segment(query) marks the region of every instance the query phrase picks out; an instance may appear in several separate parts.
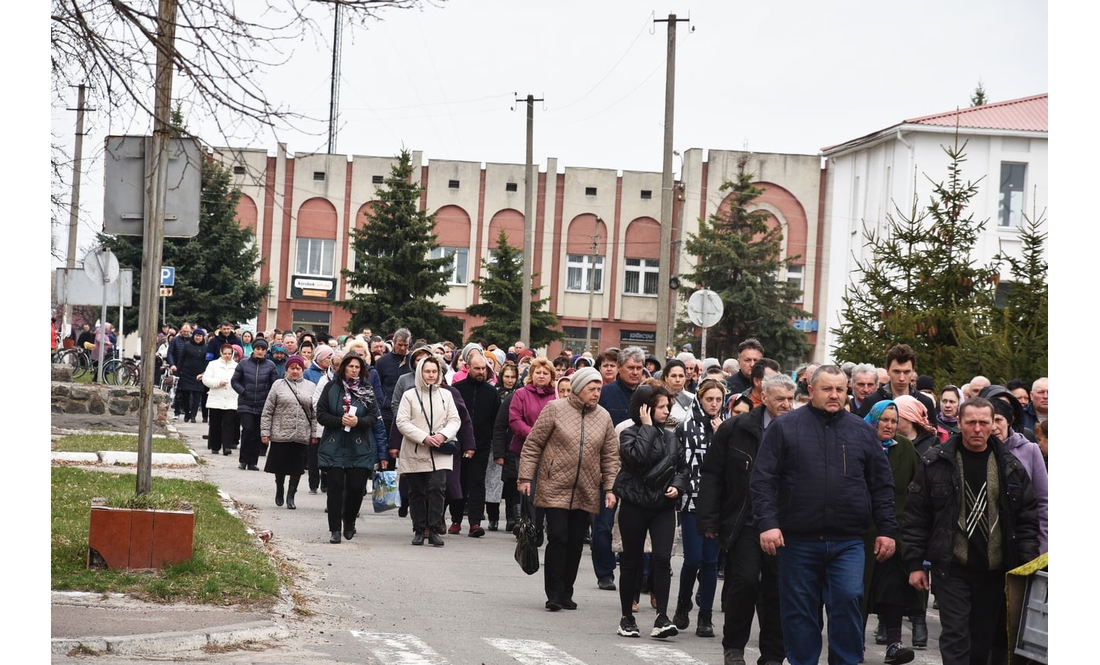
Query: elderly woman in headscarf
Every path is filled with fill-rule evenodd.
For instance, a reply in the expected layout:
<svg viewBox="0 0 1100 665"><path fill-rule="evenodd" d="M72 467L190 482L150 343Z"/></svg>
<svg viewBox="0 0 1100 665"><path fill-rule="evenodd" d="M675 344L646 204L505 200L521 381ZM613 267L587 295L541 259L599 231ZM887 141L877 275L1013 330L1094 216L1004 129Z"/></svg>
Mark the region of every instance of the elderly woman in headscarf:
<svg viewBox="0 0 1100 665"><path fill-rule="evenodd" d="M953 434L957 434L961 431L957 423L958 409L963 400L962 391L954 385L948 385L942 389L938 401L938 411L936 421L938 437L941 443L947 441Z"/></svg>
<svg viewBox="0 0 1100 665"><path fill-rule="evenodd" d="M898 396L894 401L899 413L898 432L912 442L918 456L923 455L931 447L938 444L939 440L934 427L929 423L926 407L916 398L911 395Z"/></svg>
<svg viewBox="0 0 1100 665"><path fill-rule="evenodd" d="M394 421L395 428L401 432L399 474L407 478L409 495L409 512L414 523L413 546L423 545L426 537L430 545L440 547L444 545L442 537L443 517L446 494L447 476L454 464L454 451L447 450L445 444L455 438L461 424L460 416L451 393L440 385L445 365L441 359L431 354L430 350L417 364L414 376L415 385L403 394Z"/></svg>
<svg viewBox="0 0 1100 665"><path fill-rule="evenodd" d="M990 400L994 408L993 435L1002 440L1007 450L1021 462L1031 479L1038 505L1040 554L1048 551L1048 475L1041 448L1017 429L1023 418L1023 408L1013 394L1003 386L993 385L983 389L981 396Z"/></svg>
<svg viewBox="0 0 1100 665"><path fill-rule="evenodd" d="M887 648L886 662L904 663L913 660L914 652L902 643L902 616L907 615L924 618L924 603L922 595L908 584L908 573L900 556L894 556L882 562L877 561L873 550L878 530L872 524L864 537L865 547L864 592L862 599L862 608L865 624L868 614L878 613L881 628L885 633ZM916 474L921 461L911 440L898 433L899 409L894 400L881 400L873 405L864 420L873 428L888 458L894 481L894 500L897 519L901 523L910 482Z"/></svg>

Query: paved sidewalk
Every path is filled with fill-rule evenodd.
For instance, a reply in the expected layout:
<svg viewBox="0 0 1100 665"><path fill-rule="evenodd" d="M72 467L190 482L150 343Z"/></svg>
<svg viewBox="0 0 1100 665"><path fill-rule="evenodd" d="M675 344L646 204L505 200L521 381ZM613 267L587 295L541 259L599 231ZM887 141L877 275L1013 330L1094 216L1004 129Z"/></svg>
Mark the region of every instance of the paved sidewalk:
<svg viewBox="0 0 1100 665"><path fill-rule="evenodd" d="M51 595L51 652L57 657L96 654L121 657L154 656L250 643L269 643L288 638L291 633L284 618L293 610L287 599L268 612L205 605L149 603L131 598L127 595L53 591ZM92 453L87 460L67 459L65 454L54 453L53 459L57 461L107 465L124 464L133 453L108 452L99 455ZM87 430L87 417L70 419L63 414L53 414L52 423L54 432ZM153 455L154 475L158 464L177 467L196 466L192 455ZM206 448L198 435L184 436L172 423L167 427L169 436L178 436L200 455ZM110 419L109 426L116 432L137 433L136 419Z"/></svg>

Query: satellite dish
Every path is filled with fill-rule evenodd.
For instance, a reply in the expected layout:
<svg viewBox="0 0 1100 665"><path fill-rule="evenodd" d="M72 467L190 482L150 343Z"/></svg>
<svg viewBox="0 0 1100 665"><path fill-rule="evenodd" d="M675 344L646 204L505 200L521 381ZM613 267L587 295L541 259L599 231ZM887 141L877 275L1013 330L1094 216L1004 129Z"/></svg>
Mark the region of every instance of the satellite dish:
<svg viewBox="0 0 1100 665"><path fill-rule="evenodd" d="M690 319L697 327L708 328L718 323L724 314L724 305L717 293L707 289L700 289L692 294L688 301L687 310Z"/></svg>
<svg viewBox="0 0 1100 665"><path fill-rule="evenodd" d="M120 266L116 256L108 249L100 247L88 251L85 255L83 261L84 271L94 281L108 284L117 279L120 273Z"/></svg>

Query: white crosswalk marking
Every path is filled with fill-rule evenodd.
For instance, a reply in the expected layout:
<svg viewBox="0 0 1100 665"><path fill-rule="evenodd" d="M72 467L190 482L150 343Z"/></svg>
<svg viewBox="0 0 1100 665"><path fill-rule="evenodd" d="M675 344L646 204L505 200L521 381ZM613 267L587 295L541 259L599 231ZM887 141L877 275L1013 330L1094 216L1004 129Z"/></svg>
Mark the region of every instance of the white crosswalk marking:
<svg viewBox="0 0 1100 665"><path fill-rule="evenodd" d="M352 635L366 643L371 652L382 662L388 665L448 665L449 661L431 648L426 642L411 634L379 633L356 631L351 631Z"/></svg>
<svg viewBox="0 0 1100 665"><path fill-rule="evenodd" d="M583 661L578 660L550 644L543 641L494 638L483 638L492 646L506 653L520 663L527 665L585 665Z"/></svg>
<svg viewBox="0 0 1100 665"><path fill-rule="evenodd" d="M706 665L703 661L699 661L682 651L666 645L642 643L638 644L619 644L620 647L630 652L638 661L671 665Z"/></svg>

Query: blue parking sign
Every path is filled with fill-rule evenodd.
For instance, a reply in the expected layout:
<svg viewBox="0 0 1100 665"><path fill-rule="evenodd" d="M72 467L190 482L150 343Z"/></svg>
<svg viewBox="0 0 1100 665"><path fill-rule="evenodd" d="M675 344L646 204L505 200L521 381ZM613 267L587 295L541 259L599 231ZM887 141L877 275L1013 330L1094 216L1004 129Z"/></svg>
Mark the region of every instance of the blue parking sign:
<svg viewBox="0 0 1100 665"><path fill-rule="evenodd" d="M175 267L161 267L161 275L160 286L174 286Z"/></svg>

